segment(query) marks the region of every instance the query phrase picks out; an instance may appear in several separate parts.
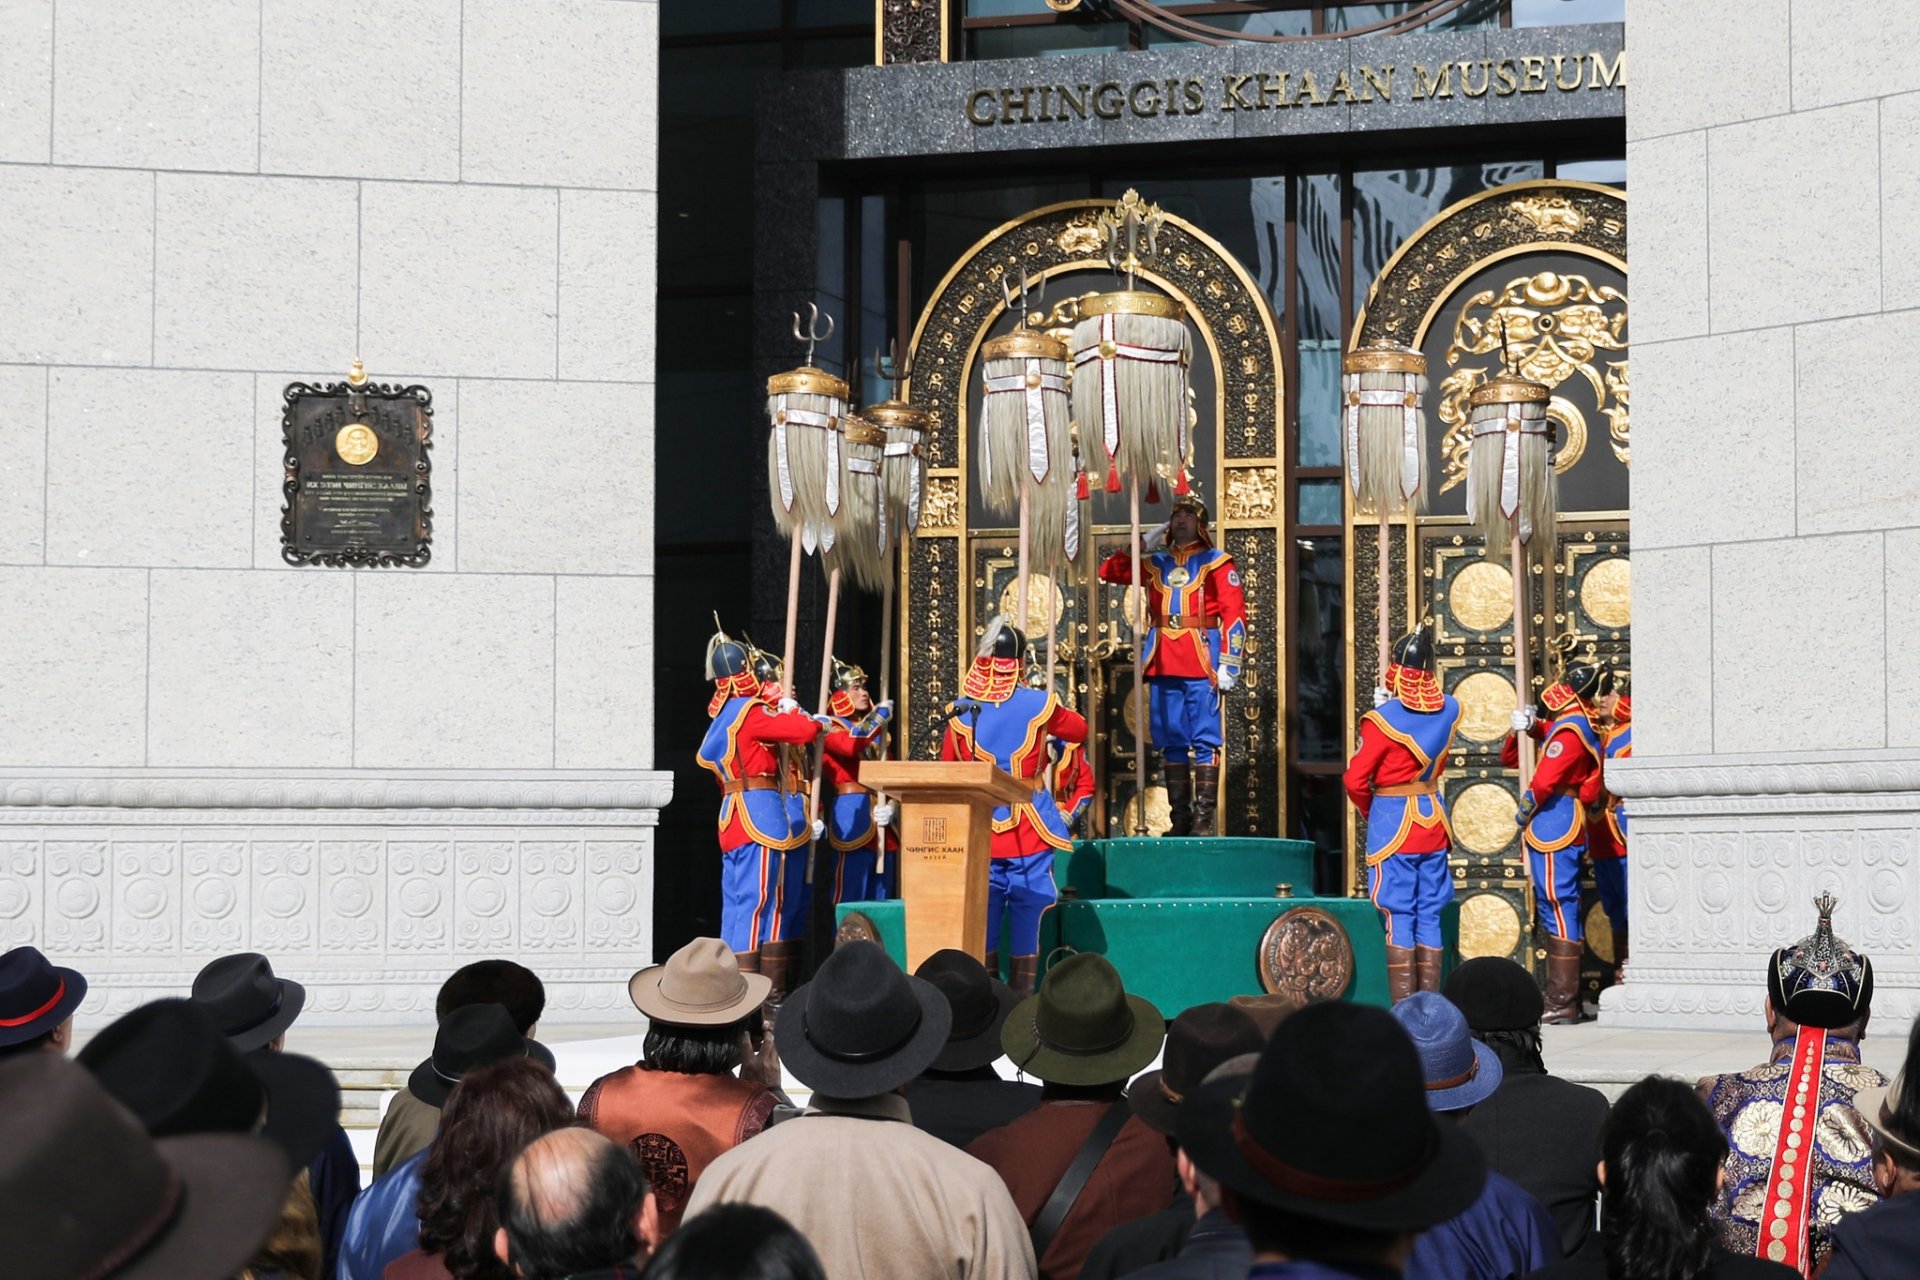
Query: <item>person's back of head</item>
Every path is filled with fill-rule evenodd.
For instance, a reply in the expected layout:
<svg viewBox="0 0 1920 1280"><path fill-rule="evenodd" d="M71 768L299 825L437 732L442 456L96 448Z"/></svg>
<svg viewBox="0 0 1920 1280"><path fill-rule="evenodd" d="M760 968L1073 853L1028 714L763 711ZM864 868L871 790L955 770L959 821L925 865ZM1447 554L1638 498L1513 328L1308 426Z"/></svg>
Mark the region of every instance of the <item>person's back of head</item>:
<svg viewBox="0 0 1920 1280"><path fill-rule="evenodd" d="M1876 1184L1883 1196L1920 1193L1920 1018L1916 1018L1910 1033L1905 1060L1895 1079L1885 1087L1862 1090L1856 1095L1855 1104L1868 1126Z"/></svg>
<svg viewBox="0 0 1920 1280"><path fill-rule="evenodd" d="M495 1239L496 1254L523 1280L561 1280L568 1276L633 1263L658 1231L644 1172L630 1152L591 1130L569 1127L536 1139L521 1152L502 1176L495 1198L501 1227Z"/></svg>
<svg viewBox="0 0 1920 1280"><path fill-rule="evenodd" d="M1613 1106L1602 1135L1606 1205L1604 1249L1610 1280L1694 1280L1711 1269L1716 1233L1708 1214L1728 1146L1710 1111L1691 1088L1676 1080L1652 1076L1629 1088Z"/></svg>
<svg viewBox="0 0 1920 1280"><path fill-rule="evenodd" d="M685 1025L650 1022L644 1035L642 1058L654 1070L696 1075L722 1075L730 1073L741 1064L749 1035L757 1031L762 1016L756 1011L740 1021L714 1026Z"/></svg>
<svg viewBox="0 0 1920 1280"><path fill-rule="evenodd" d="M656 1254L646 1272L647 1280L825 1280L825 1270L810 1244L787 1220L771 1210L750 1204L719 1204L684 1223Z"/></svg>
<svg viewBox="0 0 1920 1280"><path fill-rule="evenodd" d="M508 960L494 959L474 962L459 969L442 984L436 1000L436 1020L443 1020L453 1010L475 1004L496 1003L505 1006L523 1037L530 1034L544 1012L545 1000L544 985L538 976L526 967Z"/></svg>

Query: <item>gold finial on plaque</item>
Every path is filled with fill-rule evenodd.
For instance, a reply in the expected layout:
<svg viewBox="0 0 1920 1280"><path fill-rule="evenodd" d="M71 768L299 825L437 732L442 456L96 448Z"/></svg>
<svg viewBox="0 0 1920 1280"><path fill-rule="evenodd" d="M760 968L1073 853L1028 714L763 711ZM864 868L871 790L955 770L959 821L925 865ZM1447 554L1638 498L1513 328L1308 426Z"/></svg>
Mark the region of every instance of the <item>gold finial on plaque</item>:
<svg viewBox="0 0 1920 1280"><path fill-rule="evenodd" d="M1134 278L1141 266L1142 240L1148 254L1156 253L1158 232L1166 216L1157 205L1144 201L1136 189L1129 188L1112 209L1101 212L1100 223L1106 233L1108 262L1113 269L1128 275L1128 290L1134 289Z"/></svg>
<svg viewBox="0 0 1920 1280"><path fill-rule="evenodd" d="M368 380L361 359L357 357L353 361L347 379L348 385L358 388L365 385Z"/></svg>

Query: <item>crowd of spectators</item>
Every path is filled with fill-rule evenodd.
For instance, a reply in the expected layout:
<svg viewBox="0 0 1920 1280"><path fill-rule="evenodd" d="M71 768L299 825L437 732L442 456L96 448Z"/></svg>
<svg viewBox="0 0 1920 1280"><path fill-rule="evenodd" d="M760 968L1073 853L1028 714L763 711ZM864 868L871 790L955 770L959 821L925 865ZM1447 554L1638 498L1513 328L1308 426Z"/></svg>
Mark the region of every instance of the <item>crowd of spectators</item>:
<svg viewBox="0 0 1920 1280"><path fill-rule="evenodd" d="M386 1107L367 1187L340 1121L340 1086L324 1064L283 1050L306 991L253 953L214 960L183 995L134 1008L70 1053L86 979L26 946L0 956L0 1275L34 1280L816 1280L835 1279L1258 1280L1759 1280L1920 1278L1920 1021L1892 1082L1860 1063L1872 975L1860 957L1855 982L1797 983L1787 947L1769 977L1767 1062L1692 1084L1650 1075L1616 1099L1551 1075L1542 1053L1540 986L1509 959L1477 958L1387 1010L1341 1001L1297 1007L1273 996L1194 1006L1169 1022L1096 953L1062 958L1023 1000L966 954L943 950L909 975L872 942L844 943L766 1020L767 979L741 970L724 942L703 938L631 978L628 996L647 1020L641 1058L569 1099L536 1032L545 1002L539 977L508 960L466 965L443 985L433 1048ZM809 1091L800 1106L782 1087L782 1067Z"/></svg>

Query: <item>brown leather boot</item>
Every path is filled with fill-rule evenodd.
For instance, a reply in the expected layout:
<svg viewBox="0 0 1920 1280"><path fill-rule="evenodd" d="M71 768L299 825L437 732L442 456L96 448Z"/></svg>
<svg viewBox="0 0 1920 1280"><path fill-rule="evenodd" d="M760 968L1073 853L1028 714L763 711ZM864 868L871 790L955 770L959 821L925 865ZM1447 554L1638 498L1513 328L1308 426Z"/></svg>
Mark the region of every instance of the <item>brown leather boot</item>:
<svg viewBox="0 0 1920 1280"><path fill-rule="evenodd" d="M1034 994L1038 963L1038 955L1012 956L1010 962L1009 987L1023 999Z"/></svg>
<svg viewBox="0 0 1920 1280"><path fill-rule="evenodd" d="M1440 991L1443 953L1439 947L1417 946L1414 953L1415 973L1416 977L1415 988L1420 991L1435 992Z"/></svg>
<svg viewBox="0 0 1920 1280"><path fill-rule="evenodd" d="M1626 964L1629 958L1629 926L1623 923L1614 929L1614 942L1616 961L1614 981L1616 985L1624 983Z"/></svg>
<svg viewBox="0 0 1920 1280"><path fill-rule="evenodd" d="M1192 831L1193 813L1192 809L1193 791L1192 773L1187 763L1165 763L1163 771L1168 798L1170 818L1169 836L1186 836Z"/></svg>
<svg viewBox="0 0 1920 1280"><path fill-rule="evenodd" d="M1193 765L1192 834L1198 836L1211 836L1215 834L1214 823L1219 784L1219 766L1215 764Z"/></svg>
<svg viewBox="0 0 1920 1280"><path fill-rule="evenodd" d="M764 943L760 957L760 972L772 981L767 1003L770 1009L777 1009L787 991L787 979L796 943L786 941Z"/></svg>
<svg viewBox="0 0 1920 1280"><path fill-rule="evenodd" d="M1389 992L1392 1002L1397 1003L1411 995L1415 989L1415 949L1388 945L1386 949Z"/></svg>
<svg viewBox="0 0 1920 1280"><path fill-rule="evenodd" d="M760 954L758 950L745 952L732 952L739 968L742 973L758 973L760 969Z"/></svg>
<svg viewBox="0 0 1920 1280"><path fill-rule="evenodd" d="M1547 973L1544 995L1545 1008L1541 1020L1542 1024L1579 1022L1582 1016L1579 994L1580 970L1584 947L1582 942L1548 936L1546 940L1547 958Z"/></svg>
<svg viewBox="0 0 1920 1280"><path fill-rule="evenodd" d="M993 950L986 953L984 961L984 965L990 977L994 979L1000 979L1000 960L998 950Z"/></svg>

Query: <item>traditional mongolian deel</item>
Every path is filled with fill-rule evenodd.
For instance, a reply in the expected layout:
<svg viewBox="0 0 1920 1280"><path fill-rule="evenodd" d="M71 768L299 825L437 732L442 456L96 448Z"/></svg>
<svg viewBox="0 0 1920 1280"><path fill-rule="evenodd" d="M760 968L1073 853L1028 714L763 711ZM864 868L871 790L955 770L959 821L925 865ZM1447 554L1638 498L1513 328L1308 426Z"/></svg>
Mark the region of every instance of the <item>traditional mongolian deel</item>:
<svg viewBox="0 0 1920 1280"><path fill-rule="evenodd" d="M1861 1063L1855 1031L1869 1011L1873 983L1871 962L1834 936L1831 920L1836 900L1824 894L1815 904L1819 916L1814 934L1774 953L1768 969L1769 1003L1792 1036L1779 1035L1767 1064L1739 1073L1705 1078L1698 1087L1728 1139L1724 1186L1712 1212L1723 1243L1729 1249L1792 1266L1811 1275L1827 1257L1832 1226L1846 1215L1872 1206L1879 1198L1873 1174L1868 1125L1853 1103L1857 1092L1886 1085L1884 1076Z"/></svg>
<svg viewBox="0 0 1920 1280"><path fill-rule="evenodd" d="M1629 950L1628 908L1628 817L1624 801L1604 787L1604 768L1600 807L1588 811L1591 865L1596 887L1612 933L1616 966L1624 966ZM1615 675L1612 692L1602 699L1608 725L1602 737L1603 763L1632 757L1631 703L1624 688L1625 676Z"/></svg>
<svg viewBox="0 0 1920 1280"><path fill-rule="evenodd" d="M1184 512L1193 517L1196 536L1182 540L1171 529L1150 532L1141 563L1150 626L1144 638L1144 670L1148 682L1150 737L1162 756L1173 823L1169 835L1212 835L1223 727L1220 692L1231 689L1239 676L1245 650L1246 617L1241 578L1231 555L1213 546L1207 533L1208 509L1198 496L1188 492L1173 500L1174 521ZM1114 551L1099 568L1102 581L1131 584L1133 558L1127 549Z"/></svg>
<svg viewBox="0 0 1920 1280"><path fill-rule="evenodd" d="M1432 630L1424 629L1395 641L1383 691L1391 696L1361 717L1359 744L1343 778L1352 803L1368 818L1366 861L1370 897L1380 912L1386 933L1390 992L1397 1002L1415 990L1438 991L1442 956L1440 911L1454 897L1448 859L1452 835L1439 784L1461 711L1457 700L1441 691L1434 673L1435 660Z"/></svg>
<svg viewBox="0 0 1920 1280"><path fill-rule="evenodd" d="M987 937L988 952L997 953L1002 947L1002 916L1006 915L1006 948L1010 956L1010 986L1030 989L1037 972L1039 929L1042 916L1058 897L1052 875L1053 853L1072 849L1072 840L1065 818L1048 787L1049 739L1084 744L1088 732L1085 718L1061 704L1052 692L1027 686L1021 679L1026 641L1024 634L997 616L987 624L983 645L963 683L963 696L952 705L941 756L948 761L990 760L1014 777L1033 783L1032 802L999 806L993 811Z"/></svg>
<svg viewBox="0 0 1920 1280"><path fill-rule="evenodd" d="M1049 749L1052 759L1052 793L1070 829L1077 833L1084 831L1082 824L1090 807L1095 790L1095 781L1093 771L1086 757L1084 744L1065 742L1056 739L1050 741Z"/></svg>
<svg viewBox="0 0 1920 1280"><path fill-rule="evenodd" d="M884 751L891 704L875 707L867 695L865 670L833 657L829 713L819 718L823 728L821 768L823 785L832 790L823 799L827 841L835 854L834 902L879 901L892 897L897 878L893 856L899 844L890 827L891 807L877 815L872 791L858 782L859 763ZM881 862L882 841L887 857Z"/></svg>

